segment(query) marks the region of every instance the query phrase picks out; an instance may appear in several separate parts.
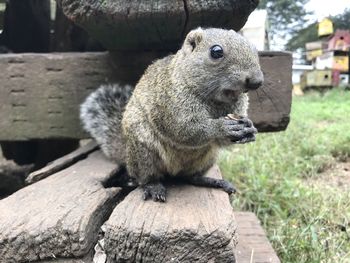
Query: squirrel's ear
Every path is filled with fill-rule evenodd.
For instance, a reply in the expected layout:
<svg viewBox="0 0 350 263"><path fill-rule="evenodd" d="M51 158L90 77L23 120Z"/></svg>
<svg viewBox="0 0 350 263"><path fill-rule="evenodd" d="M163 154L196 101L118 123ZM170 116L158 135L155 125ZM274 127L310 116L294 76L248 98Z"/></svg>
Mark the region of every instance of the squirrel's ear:
<svg viewBox="0 0 350 263"><path fill-rule="evenodd" d="M196 29L191 31L187 34L183 47L185 53L187 54L191 53L202 40L203 38L203 30L202 28L198 28Z"/></svg>

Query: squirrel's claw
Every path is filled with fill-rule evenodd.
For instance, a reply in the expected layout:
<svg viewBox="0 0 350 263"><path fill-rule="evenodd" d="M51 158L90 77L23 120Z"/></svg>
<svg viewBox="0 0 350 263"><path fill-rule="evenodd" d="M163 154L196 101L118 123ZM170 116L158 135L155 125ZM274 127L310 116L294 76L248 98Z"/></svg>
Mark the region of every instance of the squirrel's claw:
<svg viewBox="0 0 350 263"><path fill-rule="evenodd" d="M236 193L236 190L233 185L229 182L225 180L222 180L222 188L225 192L229 194L229 195L232 194Z"/></svg>
<svg viewBox="0 0 350 263"><path fill-rule="evenodd" d="M255 141L255 135L258 131L257 130L254 126L252 121L250 119L246 118L242 118L237 120L227 119L224 120L224 124L226 128L227 133L231 141L235 143L239 143L241 144L250 142Z"/></svg>
<svg viewBox="0 0 350 263"><path fill-rule="evenodd" d="M166 200L166 189L164 185L162 183L158 182L159 183L148 183L143 186L143 199L146 200L152 198L153 201L158 202L165 202Z"/></svg>
<svg viewBox="0 0 350 263"><path fill-rule="evenodd" d="M255 141L256 139L255 134L248 134L248 135L240 140L236 141L234 141L234 143L239 144L243 144Z"/></svg>

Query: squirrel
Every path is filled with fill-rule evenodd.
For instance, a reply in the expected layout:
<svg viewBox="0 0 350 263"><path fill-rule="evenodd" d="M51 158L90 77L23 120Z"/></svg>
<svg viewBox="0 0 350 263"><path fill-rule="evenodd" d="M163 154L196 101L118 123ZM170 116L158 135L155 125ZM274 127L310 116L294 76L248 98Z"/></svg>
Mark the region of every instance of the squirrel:
<svg viewBox="0 0 350 263"><path fill-rule="evenodd" d="M128 173L143 189L143 199L164 202L166 198L166 188L162 182L167 178L182 179L193 185L220 188L230 194L235 192L233 185L227 181L202 176L214 165L219 148L234 144L254 141L257 131L251 120L247 118L248 100L247 91L259 88L263 82L263 77L256 48L241 35L232 30L209 28L197 28L188 33L181 48L177 53L158 60L149 66L133 90L131 86L104 85L91 94L81 106L80 116L85 130L89 132L100 146L105 155L119 164L125 165ZM234 114L240 118L228 118Z"/></svg>

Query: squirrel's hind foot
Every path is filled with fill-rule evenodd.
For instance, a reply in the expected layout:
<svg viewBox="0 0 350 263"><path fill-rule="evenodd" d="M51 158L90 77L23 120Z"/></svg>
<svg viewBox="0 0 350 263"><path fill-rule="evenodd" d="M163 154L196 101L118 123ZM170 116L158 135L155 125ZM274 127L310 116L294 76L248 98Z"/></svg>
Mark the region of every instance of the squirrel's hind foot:
<svg viewBox="0 0 350 263"><path fill-rule="evenodd" d="M150 198L152 198L153 201L158 202L165 202L166 200L166 187L160 182L156 182L158 183L148 183L144 185L143 186L143 199L146 200Z"/></svg>

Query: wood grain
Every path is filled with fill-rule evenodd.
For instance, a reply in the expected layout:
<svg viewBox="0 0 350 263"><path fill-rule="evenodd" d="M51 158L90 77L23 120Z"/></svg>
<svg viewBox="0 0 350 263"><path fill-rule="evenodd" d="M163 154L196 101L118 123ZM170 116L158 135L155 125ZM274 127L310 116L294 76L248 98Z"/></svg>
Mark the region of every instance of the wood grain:
<svg viewBox="0 0 350 263"><path fill-rule="evenodd" d="M169 186L167 203L161 203L142 200L142 191L138 188L125 197L126 192L118 188L105 188L101 185L108 180L118 167L103 157L100 151L89 153L87 158L78 161L67 168L23 189L0 201L0 258L3 263L37 261L45 263L51 262L62 263L92 263L94 245L101 236L97 233L104 222L105 251L109 262L222 262L255 263L280 262L268 240L257 218L253 213L241 212L233 212L228 195L221 190L182 185L173 185ZM217 178L221 177L218 167L213 167L207 175ZM48 169L61 164L68 156L52 164ZM80 153L92 147L81 148Z"/></svg>
<svg viewBox="0 0 350 263"><path fill-rule="evenodd" d="M221 190L189 186L178 186L169 187L167 201L163 203L142 200L142 192L139 188L131 192L114 210L111 216L105 224L106 229L105 238L105 248L109 262L155 262L159 263L174 262L235 262L234 249L237 241L236 230L236 223L234 219L233 211L227 194ZM220 179L221 175L218 168L214 167L207 175Z"/></svg>
<svg viewBox="0 0 350 263"><path fill-rule="evenodd" d="M249 97L250 101L248 114L260 132L268 132L285 130L289 124L292 98L292 54L289 52L260 52L260 62L264 76L264 82L263 86L255 91L249 91Z"/></svg>
<svg viewBox="0 0 350 263"><path fill-rule="evenodd" d="M87 159L82 160L76 164L47 178L20 190L8 197L0 201L0 254L1 262L26 262L52 258L69 257L79 258L87 255L97 240L99 228L108 217L121 194L121 188L111 188L105 189L102 184L116 171L116 165L106 160L99 151L89 155Z"/></svg>
<svg viewBox="0 0 350 263"><path fill-rule="evenodd" d="M90 153L98 149L99 147L95 141L92 141L87 144L68 154L54 161L41 169L40 169L29 174L25 181L27 185L30 184L34 183L45 178L62 170L87 157Z"/></svg>
<svg viewBox="0 0 350 263"><path fill-rule="evenodd" d="M173 51L178 49L184 37L190 30L199 26L208 27L232 28L238 30L242 28L251 12L255 9L258 4L258 0L219 0L215 1L199 0L161 0L147 1L131 0L127 1L119 0L57 0L67 17L82 27L92 36L103 44L109 51L124 50L162 50Z"/></svg>
<svg viewBox="0 0 350 263"><path fill-rule="evenodd" d="M235 216L237 221L238 243L235 253L236 253L237 263L280 263L280 261L268 240L266 234L257 218L254 213L248 212L235 212Z"/></svg>

